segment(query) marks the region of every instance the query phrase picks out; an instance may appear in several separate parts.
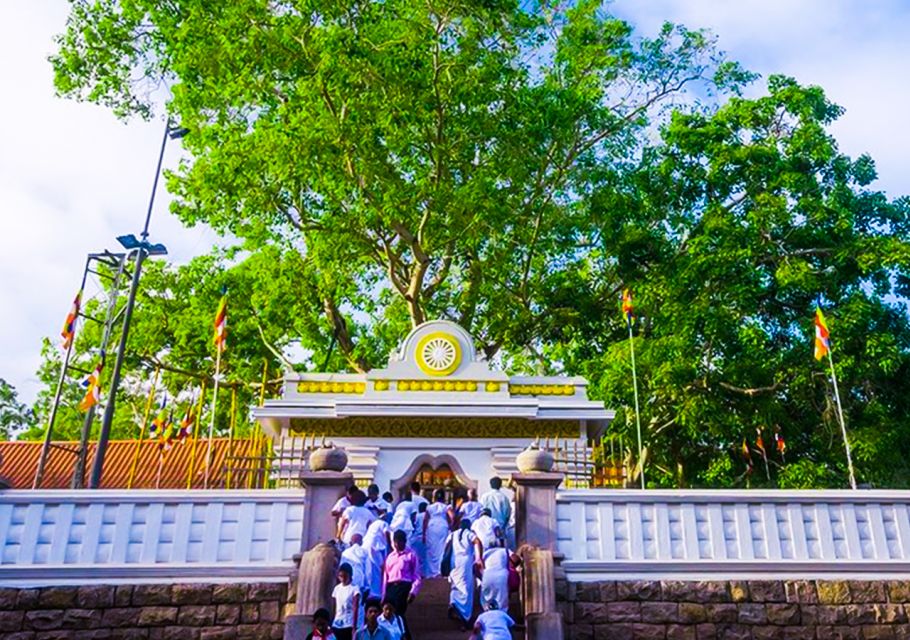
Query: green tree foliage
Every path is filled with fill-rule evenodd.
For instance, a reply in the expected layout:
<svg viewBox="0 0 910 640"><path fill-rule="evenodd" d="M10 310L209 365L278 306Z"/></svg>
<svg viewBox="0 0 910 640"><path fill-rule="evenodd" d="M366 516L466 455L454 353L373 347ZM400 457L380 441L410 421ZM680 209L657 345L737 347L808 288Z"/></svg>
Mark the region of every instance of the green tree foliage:
<svg viewBox="0 0 910 640"><path fill-rule="evenodd" d="M587 291L598 292L597 283L620 282L635 288L640 317L634 330L644 394L643 414L654 482L665 484L729 484L737 482L791 486L841 485L846 481L846 462L826 363L812 360L813 312L817 297L827 310L839 382L860 481L882 486L908 485L910 336L906 304L908 267L910 263L910 200L891 201L867 187L876 175L869 157L852 160L841 153L825 128L842 112L816 87L801 87L788 78L772 77L768 95L754 100L733 99L711 115L677 113L662 130L662 143L646 151L638 168L629 172L622 183L593 196L588 214L602 223L600 254L592 252ZM588 299L582 322L544 339L558 346L555 356L596 380L608 405L624 407L617 422L633 435L627 333L615 305L596 312L598 300ZM778 427L787 443L787 465L773 450L772 434ZM743 439L748 441L755 466L752 477L743 477L746 465L740 450ZM769 481L755 440L760 429L771 460Z"/></svg>
<svg viewBox="0 0 910 640"><path fill-rule="evenodd" d="M667 25L655 39L634 39L630 27L585 1L566 12L522 9L517 2L390 1L232 2L125 0L76 3L54 62L60 93L107 104L119 115L149 114L148 83L167 82L172 90L168 110L190 131L183 142L193 156L169 182L178 197L176 211L188 225L202 221L243 239L253 252L270 244L295 247L305 256L303 282L319 293L307 315L324 314L323 345L333 334L350 367L361 371L375 365L390 347L375 337L398 336L430 317L454 318L482 339L488 355L527 343L539 325L549 322L546 279L583 231L576 200L608 177L591 166L619 163L631 153L656 110L682 97L689 84L704 90L735 88L748 75L719 57L705 34Z"/></svg>
<svg viewBox="0 0 910 640"><path fill-rule="evenodd" d="M908 485L908 316L908 204L869 189L876 175L872 159L844 157L826 129L841 112L818 89L773 76L763 97L737 97L750 75L718 54L706 33L668 25L650 40L588 1L563 11L508 2L306 1L101 0L75 3L53 64L60 94L106 105L121 117L152 115L151 88L169 86L168 113L190 132L183 140L190 156L169 179L177 213L187 224L206 223L239 241L233 252L200 258L178 269L155 265L145 278L129 365L137 380L161 363L175 392L191 375L212 375L211 319L222 285L231 291L232 350L228 367L235 380L255 381L264 357L277 369L280 351L297 338L317 368L364 370L376 365L409 328L428 318L453 318L479 338L486 353L516 369L579 373L592 379L592 390L619 412L613 429L632 435L628 337L617 307L622 286L634 289L639 317L636 327L650 483L662 485L778 484L782 486L844 485L843 455L824 366L811 360L811 311L818 296L827 310L860 481L896 486ZM757 451L750 477L737 450L761 428L769 452L776 426L788 442L787 463L772 453L768 479ZM93 338L87 333L77 345L82 355Z"/></svg>
<svg viewBox="0 0 910 640"><path fill-rule="evenodd" d="M25 404L19 401L16 389L5 380L0 377L0 439L7 440L14 434L27 428L33 422L33 413Z"/></svg>

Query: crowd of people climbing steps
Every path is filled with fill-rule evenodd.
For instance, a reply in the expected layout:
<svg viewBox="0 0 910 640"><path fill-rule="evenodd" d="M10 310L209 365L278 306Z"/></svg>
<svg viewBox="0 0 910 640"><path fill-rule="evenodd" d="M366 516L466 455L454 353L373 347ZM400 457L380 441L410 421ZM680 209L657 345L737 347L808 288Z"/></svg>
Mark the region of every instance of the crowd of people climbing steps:
<svg viewBox="0 0 910 640"><path fill-rule="evenodd" d="M443 490L434 491L431 502L422 495L420 484L414 481L396 505L390 492L381 495L378 485L370 485L365 493L353 484L333 507L331 515L337 520L336 541L340 554L332 610L320 609L313 614L313 629L305 640L420 640L412 635L407 620L408 607L418 598L422 581L428 578L446 577L449 583L449 618L473 640L512 640L511 629L515 623L508 613L509 595L520 587L520 557L515 553L513 509L510 498L502 489L502 479L493 477L489 490L479 497L474 489L460 492L449 502ZM481 612L475 618L475 591L479 594Z"/></svg>

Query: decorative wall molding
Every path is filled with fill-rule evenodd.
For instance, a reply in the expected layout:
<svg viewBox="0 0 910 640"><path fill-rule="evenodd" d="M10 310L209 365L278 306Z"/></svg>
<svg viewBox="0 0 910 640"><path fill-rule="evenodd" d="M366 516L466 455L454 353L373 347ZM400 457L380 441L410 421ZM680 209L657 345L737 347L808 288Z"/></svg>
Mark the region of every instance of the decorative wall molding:
<svg viewBox="0 0 910 640"><path fill-rule="evenodd" d="M0 493L0 584L22 583L102 582L120 578L133 582L146 580L242 578L246 580L273 579L293 570L292 556L300 551L304 503L302 490L176 491L58 491L9 491Z"/></svg>
<svg viewBox="0 0 910 640"><path fill-rule="evenodd" d="M910 575L910 491L676 491L580 490L557 493L557 547L565 558L563 565L571 580L630 579L630 575L664 578L769 577L796 577L834 575L845 577Z"/></svg>

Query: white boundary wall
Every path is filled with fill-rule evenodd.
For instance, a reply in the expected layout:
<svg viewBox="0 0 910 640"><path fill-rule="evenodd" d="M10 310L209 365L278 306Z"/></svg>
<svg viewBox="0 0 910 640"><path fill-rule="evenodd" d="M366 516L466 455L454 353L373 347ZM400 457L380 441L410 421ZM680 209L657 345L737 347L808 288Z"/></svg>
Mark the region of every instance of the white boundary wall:
<svg viewBox="0 0 910 640"><path fill-rule="evenodd" d="M910 491L635 490L569 490L557 492L557 544L568 579L576 581L646 579L856 578L910 577Z"/></svg>
<svg viewBox="0 0 910 640"><path fill-rule="evenodd" d="M0 585L82 584L90 582L118 583L195 581L199 582L285 580L293 570L292 556L301 550L304 495L302 490L237 490L227 491L61 490L15 491L0 492Z"/></svg>

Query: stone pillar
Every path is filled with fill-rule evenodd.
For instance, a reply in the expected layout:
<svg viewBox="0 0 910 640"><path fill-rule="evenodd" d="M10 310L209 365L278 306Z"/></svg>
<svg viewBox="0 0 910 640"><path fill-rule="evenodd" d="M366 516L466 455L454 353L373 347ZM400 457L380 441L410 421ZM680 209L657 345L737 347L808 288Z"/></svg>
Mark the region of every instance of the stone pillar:
<svg viewBox="0 0 910 640"><path fill-rule="evenodd" d="M554 556L557 544L556 491L564 477L561 473L544 472L514 473L512 479L515 487L516 519L516 537L524 563L523 597L526 627L526 640L562 640L564 636L562 616L556 609Z"/></svg>
<svg viewBox="0 0 910 640"><path fill-rule="evenodd" d="M547 472L533 472L512 474L512 480L515 486L516 522L516 539L518 547L525 544L552 552L556 552L556 528L557 524L555 494L557 488L564 478L564 474Z"/></svg>
<svg viewBox="0 0 910 640"><path fill-rule="evenodd" d="M353 483L353 474L349 472L323 471L303 471L300 475L300 481L305 490L305 499L306 503L303 517L301 546L300 550L303 554L318 544L330 542L335 538L336 528L336 520L331 515L331 510L337 500L344 495L346 488Z"/></svg>
<svg viewBox="0 0 910 640"><path fill-rule="evenodd" d="M286 617L284 636L285 640L298 640L305 637L311 629L311 616L319 608L331 609L332 599L331 595L335 582L335 567L337 560L337 549L332 543L321 543L302 554L298 571L295 613Z"/></svg>
<svg viewBox="0 0 910 640"><path fill-rule="evenodd" d="M555 591L554 559L552 551L525 547L522 554L524 565L524 573L523 596L525 611L526 640L562 640L564 635L562 615L557 611Z"/></svg>

